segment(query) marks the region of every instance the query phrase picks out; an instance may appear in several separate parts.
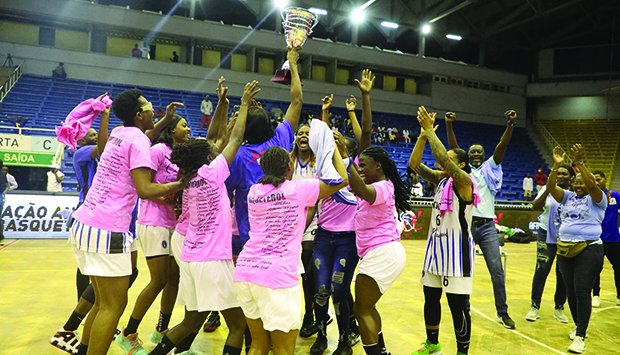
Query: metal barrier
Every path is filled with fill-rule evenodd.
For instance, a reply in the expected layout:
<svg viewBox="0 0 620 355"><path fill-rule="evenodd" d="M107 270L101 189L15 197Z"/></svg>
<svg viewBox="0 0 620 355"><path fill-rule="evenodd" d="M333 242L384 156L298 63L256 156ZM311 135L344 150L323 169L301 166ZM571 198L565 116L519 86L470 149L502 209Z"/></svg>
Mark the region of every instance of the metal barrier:
<svg viewBox="0 0 620 355"><path fill-rule="evenodd" d="M538 122L534 121L534 125L536 130L542 137L550 152L552 151L554 147L558 146L564 151L568 153L568 150L559 143L553 136L543 125ZM570 165L572 164L572 160L569 156L569 154L565 154L564 163Z"/></svg>
<svg viewBox="0 0 620 355"><path fill-rule="evenodd" d="M4 99L8 93L17 82L22 75L23 73L23 69L21 64L17 65L13 71L9 76L5 82L0 87L0 102L3 102Z"/></svg>

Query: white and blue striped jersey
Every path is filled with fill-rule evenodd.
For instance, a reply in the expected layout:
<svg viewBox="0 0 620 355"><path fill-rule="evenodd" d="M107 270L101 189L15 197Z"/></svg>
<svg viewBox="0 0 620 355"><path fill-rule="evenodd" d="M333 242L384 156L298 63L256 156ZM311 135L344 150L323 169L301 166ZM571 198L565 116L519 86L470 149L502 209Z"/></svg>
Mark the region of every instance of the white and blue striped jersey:
<svg viewBox="0 0 620 355"><path fill-rule="evenodd" d="M75 219L70 230L70 236L69 243L74 244L77 249L85 252L105 254L114 254L127 253L131 252L131 245L134 241L135 237L131 232L113 232L86 225Z"/></svg>
<svg viewBox="0 0 620 355"><path fill-rule="evenodd" d="M435 192L426 250L423 267L424 271L435 275L455 277L473 277L473 272L475 249L471 231L471 225L473 209L472 202L468 202L459 197L455 188L452 194L453 210L440 216L440 205L442 193L448 179L444 178L439 182Z"/></svg>

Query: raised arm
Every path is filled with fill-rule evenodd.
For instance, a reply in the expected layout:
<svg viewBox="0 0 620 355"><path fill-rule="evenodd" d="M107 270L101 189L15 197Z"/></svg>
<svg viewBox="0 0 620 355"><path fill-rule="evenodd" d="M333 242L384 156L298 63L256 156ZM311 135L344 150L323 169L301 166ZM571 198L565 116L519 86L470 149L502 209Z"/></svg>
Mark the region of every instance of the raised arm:
<svg viewBox="0 0 620 355"><path fill-rule="evenodd" d="M321 181L320 184L319 200L323 199L333 194L342 188L349 184L349 178L346 170L344 164L342 157L340 154L338 149L335 149L333 156L333 164L336 170L339 174L343 180L340 184L336 185L330 185L325 183Z"/></svg>
<svg viewBox="0 0 620 355"><path fill-rule="evenodd" d="M362 130L358 120L355 112L356 106L356 100L355 96L351 95L346 101L345 103L349 118L350 118L353 132L355 138L358 143L361 141Z"/></svg>
<svg viewBox="0 0 620 355"><path fill-rule="evenodd" d="M508 121L507 126L499 142L495 148L493 155L493 158L496 164L502 164L504 157L512 136L515 125L516 125L517 115L516 111L512 110L507 110L504 115Z"/></svg>
<svg viewBox="0 0 620 355"><path fill-rule="evenodd" d="M424 148L427 142L427 137L425 131L421 130L420 134L412 151L411 155L409 159L409 167L413 170L425 180L434 184L438 183L441 177L438 172L429 168L424 164L422 163L422 159Z"/></svg>
<svg viewBox="0 0 620 355"><path fill-rule="evenodd" d="M228 87L224 86L225 82L225 77L220 76L216 90L218 100L213 119L208 127L206 139L211 142L214 142L221 138L226 132L227 118L228 115L229 101L227 97Z"/></svg>
<svg viewBox="0 0 620 355"><path fill-rule="evenodd" d="M450 149L458 148L459 146L458 145L456 136L454 131L453 124L455 122L456 118L456 114L453 112L447 112L444 117L445 119L447 136Z"/></svg>
<svg viewBox="0 0 620 355"><path fill-rule="evenodd" d="M184 106L184 104L179 102L171 102L166 109L166 113L164 117L154 124L154 128L146 131L145 133L149 139L153 142L154 140L158 138L162 130L171 122L176 111L176 107Z"/></svg>
<svg viewBox="0 0 620 355"><path fill-rule="evenodd" d="M332 106L333 102L333 94L332 94L325 96L322 100L322 105L321 120L326 123L329 127L331 127L330 116L331 118L330 110Z"/></svg>
<svg viewBox="0 0 620 355"><path fill-rule="evenodd" d="M532 203L532 209L536 211L541 211L543 208L545 204L546 199L549 194L548 190L546 188L545 191L537 196L535 200Z"/></svg>
<svg viewBox="0 0 620 355"><path fill-rule="evenodd" d="M597 203L601 201L603 197L604 193L598 186L593 175L589 171L586 166L584 162L584 158L583 149L581 144L576 144L571 147L571 151L574 157L574 160L577 168L581 174L582 179L585 185L586 189L591 196L593 201Z"/></svg>
<svg viewBox="0 0 620 355"><path fill-rule="evenodd" d="M558 203L561 203L564 197L564 190L556 185L557 176L557 172L559 168L564 160L565 154L559 146L553 149L553 158L554 164L552 169L547 180L546 189Z"/></svg>
<svg viewBox="0 0 620 355"><path fill-rule="evenodd" d="M374 86L375 76L369 69L364 69L362 73L362 80L354 79L362 95L362 113L361 136L358 142L358 153L360 153L367 148L370 147L371 142L372 120L372 114L370 100L370 92Z"/></svg>
<svg viewBox="0 0 620 355"><path fill-rule="evenodd" d="M293 132L296 132L301 114L303 103L303 98L301 82L297 64L299 59L299 48L289 48L287 54L287 60L288 58L291 74L291 101L283 119L287 121L291 124Z"/></svg>
<svg viewBox="0 0 620 355"><path fill-rule="evenodd" d="M473 183L468 173L463 170L466 162L457 163L450 158L446 149L435 133L435 113L428 114L424 106L420 106L418 110L418 120L431 148L433 154L447 175L453 178L455 187L460 197L467 201L473 201ZM461 163L463 166L459 166Z"/></svg>
<svg viewBox="0 0 620 355"><path fill-rule="evenodd" d="M99 129L96 149L91 150L91 158L95 159L99 157L103 154L107 141L109 137L109 126L110 108L106 108L101 114L100 128Z"/></svg>
<svg viewBox="0 0 620 355"><path fill-rule="evenodd" d="M231 165L238 150L243 141L244 134L246 126L248 109L255 96L260 90L258 85L258 81L254 80L254 81L247 83L244 88L244 92L241 101L241 105L237 119L227 144L226 145L222 152L229 166Z"/></svg>

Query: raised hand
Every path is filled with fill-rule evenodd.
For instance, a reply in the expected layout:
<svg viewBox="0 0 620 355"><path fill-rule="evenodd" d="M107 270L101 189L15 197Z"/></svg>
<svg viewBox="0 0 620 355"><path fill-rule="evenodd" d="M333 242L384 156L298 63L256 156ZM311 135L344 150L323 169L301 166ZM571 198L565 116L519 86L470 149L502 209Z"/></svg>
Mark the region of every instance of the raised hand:
<svg viewBox="0 0 620 355"><path fill-rule="evenodd" d="M575 144L571 147L571 151L573 155L575 161L580 162L582 162L584 159L584 155L583 151L582 146L581 144Z"/></svg>
<svg viewBox="0 0 620 355"><path fill-rule="evenodd" d="M292 66L297 64L299 59L299 54L300 48L292 48L292 47L288 49L287 54L287 61L288 59L290 65Z"/></svg>
<svg viewBox="0 0 620 355"><path fill-rule="evenodd" d="M428 131L434 130L434 126L436 114L435 112L429 113L427 111L424 106L420 106L418 110L418 116L417 118L420 125L423 130Z"/></svg>
<svg viewBox="0 0 620 355"><path fill-rule="evenodd" d="M259 93L261 89L260 89L258 81L254 80L250 82L249 82L245 85L243 95L241 99L242 104L248 105L253 101L255 96Z"/></svg>
<svg viewBox="0 0 620 355"><path fill-rule="evenodd" d="M333 103L333 99L334 95L332 93L331 95L325 96L322 100L322 111L327 111L331 108Z"/></svg>
<svg viewBox="0 0 620 355"><path fill-rule="evenodd" d="M171 102L166 108L166 115L169 117L173 115L176 111L177 107L181 107L185 105L184 104L179 102Z"/></svg>
<svg viewBox="0 0 620 355"><path fill-rule="evenodd" d="M355 96L352 95L348 98L347 98L345 103L347 112L348 111L352 111L356 109L356 100Z"/></svg>
<svg viewBox="0 0 620 355"><path fill-rule="evenodd" d="M509 110L504 113L506 119L511 123L512 123L516 122L517 118L517 114L515 110Z"/></svg>
<svg viewBox="0 0 620 355"><path fill-rule="evenodd" d="M224 86L225 82L225 78L222 76L220 76L216 90L216 92L218 97L218 101L223 102L225 101L228 105L229 101L227 97L228 87Z"/></svg>
<svg viewBox="0 0 620 355"><path fill-rule="evenodd" d="M361 81L357 79L355 79L355 81L362 94L369 94L373 86L374 86L375 76L369 69L364 69L362 72L362 77Z"/></svg>
<svg viewBox="0 0 620 355"><path fill-rule="evenodd" d="M342 157L344 158L348 157L348 153L344 137L343 136L340 132L334 130L333 134L335 142L336 145Z"/></svg>
<svg viewBox="0 0 620 355"><path fill-rule="evenodd" d="M563 163L565 156L565 152L558 146L556 146L553 150L553 160L555 165L559 165Z"/></svg>
<svg viewBox="0 0 620 355"><path fill-rule="evenodd" d="M453 112L446 112L446 113L444 117L446 123L453 123L456 119L456 114Z"/></svg>

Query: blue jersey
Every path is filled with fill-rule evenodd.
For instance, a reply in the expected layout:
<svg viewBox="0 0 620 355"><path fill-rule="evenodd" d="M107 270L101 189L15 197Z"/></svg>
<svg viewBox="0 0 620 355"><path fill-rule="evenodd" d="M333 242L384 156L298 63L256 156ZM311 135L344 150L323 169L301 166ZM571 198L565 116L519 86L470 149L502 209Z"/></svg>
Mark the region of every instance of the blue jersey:
<svg viewBox="0 0 620 355"><path fill-rule="evenodd" d="M74 153L73 160L73 166L78 184L79 190L79 204L82 204L93 181L94 176L97 169L98 159L93 159L91 156L93 149L97 149L95 145L88 145L80 148Z"/></svg>
<svg viewBox="0 0 620 355"><path fill-rule="evenodd" d="M262 155L269 147L278 146L290 151L294 140L294 134L292 127L288 121L284 121L276 128L274 136L268 140L260 144L252 144L242 145L239 149L232 164L230 166L230 176L226 181L226 185L229 192L234 192L235 200L234 204L236 219L238 224L239 236L247 240L249 236L250 225L249 227L247 197L251 186L258 183L259 179L264 176L259 162Z"/></svg>
<svg viewBox="0 0 620 355"><path fill-rule="evenodd" d="M606 209L602 224L602 230L601 239L605 242L620 242L620 235L618 227L618 213L619 209L617 204L620 199L620 193L616 191L606 190L605 193L608 198L608 205Z"/></svg>

